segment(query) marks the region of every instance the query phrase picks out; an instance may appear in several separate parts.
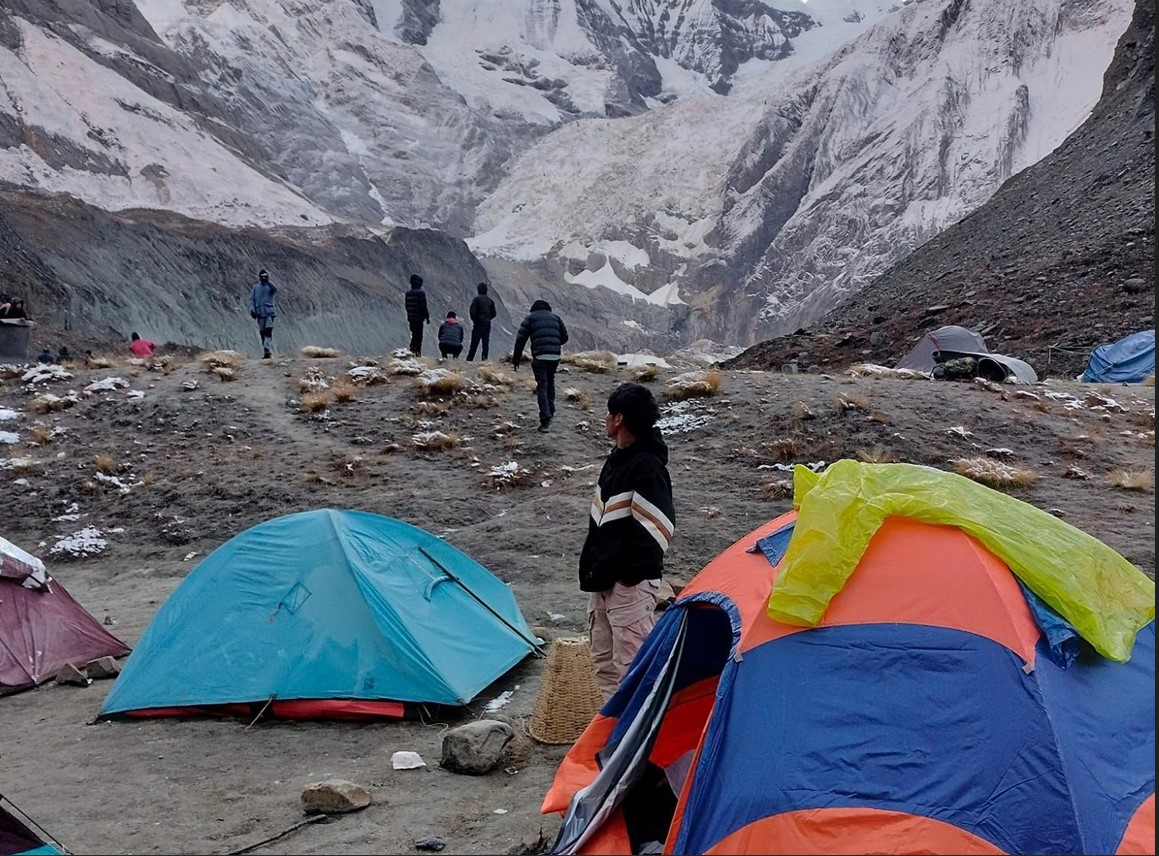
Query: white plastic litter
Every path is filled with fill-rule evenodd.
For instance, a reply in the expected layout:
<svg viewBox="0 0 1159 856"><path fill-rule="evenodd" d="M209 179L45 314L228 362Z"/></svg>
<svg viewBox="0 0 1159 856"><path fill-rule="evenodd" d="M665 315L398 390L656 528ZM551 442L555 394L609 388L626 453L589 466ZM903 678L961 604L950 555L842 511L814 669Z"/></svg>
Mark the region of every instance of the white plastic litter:
<svg viewBox="0 0 1159 856"><path fill-rule="evenodd" d="M406 750L400 750L393 753L391 757L392 768L396 770L405 770L421 768L427 766L418 753Z"/></svg>

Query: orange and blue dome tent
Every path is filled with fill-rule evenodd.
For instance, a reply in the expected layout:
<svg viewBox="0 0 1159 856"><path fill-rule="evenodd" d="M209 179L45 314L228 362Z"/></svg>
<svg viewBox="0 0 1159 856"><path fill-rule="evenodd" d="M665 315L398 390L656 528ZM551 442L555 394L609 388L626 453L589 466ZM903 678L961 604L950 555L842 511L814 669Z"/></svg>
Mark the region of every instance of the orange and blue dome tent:
<svg viewBox="0 0 1159 856"><path fill-rule="evenodd" d="M1113 550L1054 516L955 475L921 467L840 461L819 476L798 468L794 510L760 527L715 557L662 615L618 690L568 752L541 809L565 814L552 853L955 853L1155 853L1154 583Z"/></svg>

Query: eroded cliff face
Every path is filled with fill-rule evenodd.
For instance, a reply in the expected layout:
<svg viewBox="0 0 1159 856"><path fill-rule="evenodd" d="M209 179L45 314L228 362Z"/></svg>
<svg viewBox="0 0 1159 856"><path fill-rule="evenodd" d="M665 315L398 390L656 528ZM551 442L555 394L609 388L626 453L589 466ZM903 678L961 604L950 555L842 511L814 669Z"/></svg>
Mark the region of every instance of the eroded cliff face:
<svg viewBox="0 0 1159 856"><path fill-rule="evenodd" d="M58 329L112 333L125 338L134 330L156 341L253 351L258 343L248 311L248 293L259 269L267 268L280 287L276 343L284 353L308 345L334 346L353 353L381 353L408 342L402 298L411 272L419 272L427 282L434 332L440 312L452 307L464 316L477 282L487 280L486 272L462 242L438 231L398 228L377 234L347 227L232 230L175 216L158 218L155 212L108 213L63 196L45 197L10 188L0 191L0 266L8 290L26 295L35 321ZM496 295L500 323L510 327L510 313L500 290Z"/></svg>

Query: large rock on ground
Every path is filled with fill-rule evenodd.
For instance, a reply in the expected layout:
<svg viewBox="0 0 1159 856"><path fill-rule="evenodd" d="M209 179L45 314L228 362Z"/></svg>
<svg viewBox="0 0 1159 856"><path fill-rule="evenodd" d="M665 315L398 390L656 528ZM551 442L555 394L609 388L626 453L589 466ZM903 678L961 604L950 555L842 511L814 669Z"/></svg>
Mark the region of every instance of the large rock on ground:
<svg viewBox="0 0 1159 856"><path fill-rule="evenodd" d="M441 764L445 768L456 772L481 776L496 767L502 758L504 748L514 735L512 727L506 723L493 720L481 720L449 730L443 738Z"/></svg>
<svg viewBox="0 0 1159 856"><path fill-rule="evenodd" d="M79 669L72 664L66 664L56 674L55 679L58 684L81 686L88 686L91 682L83 669Z"/></svg>
<svg viewBox="0 0 1159 856"><path fill-rule="evenodd" d="M332 779L307 785L301 796L304 811L308 814L330 814L350 812L366 808L370 803L370 794L365 788L346 780Z"/></svg>
<svg viewBox="0 0 1159 856"><path fill-rule="evenodd" d="M121 669L120 663L111 656L107 656L91 661L85 666L85 670L89 678L96 679L114 678L120 673Z"/></svg>

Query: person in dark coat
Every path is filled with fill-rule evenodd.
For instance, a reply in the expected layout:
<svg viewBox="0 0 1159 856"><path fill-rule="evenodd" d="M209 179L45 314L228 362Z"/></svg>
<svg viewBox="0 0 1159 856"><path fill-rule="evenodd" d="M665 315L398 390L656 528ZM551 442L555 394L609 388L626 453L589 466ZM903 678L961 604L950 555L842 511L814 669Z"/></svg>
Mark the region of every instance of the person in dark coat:
<svg viewBox="0 0 1159 856"><path fill-rule="evenodd" d="M263 359L270 359L274 350L273 333L274 320L277 314L276 297L279 288L271 281L267 271L263 268L259 273L259 281L251 286L250 301L250 316L258 322L259 334L263 351Z"/></svg>
<svg viewBox="0 0 1159 856"><path fill-rule="evenodd" d="M497 314L494 301L488 294L488 283L482 282L477 285L478 294L473 300L469 309L469 315L472 325L470 346L466 360L471 362L475 356L477 348L481 343L481 357L485 362L488 358L491 323Z"/></svg>
<svg viewBox="0 0 1159 856"><path fill-rule="evenodd" d="M448 357L458 358L463 349L464 331L463 326L458 322L457 315L454 311L449 311L444 322L440 326L438 332L438 343L441 355L444 359Z"/></svg>
<svg viewBox="0 0 1159 856"><path fill-rule="evenodd" d="M666 445L656 424L661 413L651 391L639 384L621 384L608 398L605 433L615 444L600 473L588 518L588 533L579 559L580 589L590 595L588 607L591 653L600 690L606 702L612 697L653 626L665 556L674 533L676 519Z"/></svg>
<svg viewBox="0 0 1159 856"><path fill-rule="evenodd" d="M547 301L539 299L532 304L529 314L523 319L516 336L512 360L514 370L518 370L525 345L530 342L532 372L535 378L540 420L539 432L546 433L549 429L550 423L555 413L555 375L562 353L562 347L568 340L568 333L563 321L553 312Z"/></svg>
<svg viewBox="0 0 1159 856"><path fill-rule="evenodd" d="M426 294L423 288L423 278L417 274L412 274L409 279L410 286L405 296L405 305L407 320L411 333L410 350L416 357L421 355L424 330L423 326L430 323Z"/></svg>

